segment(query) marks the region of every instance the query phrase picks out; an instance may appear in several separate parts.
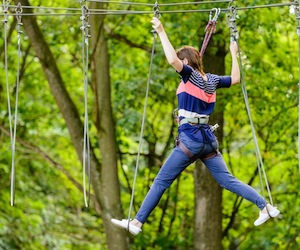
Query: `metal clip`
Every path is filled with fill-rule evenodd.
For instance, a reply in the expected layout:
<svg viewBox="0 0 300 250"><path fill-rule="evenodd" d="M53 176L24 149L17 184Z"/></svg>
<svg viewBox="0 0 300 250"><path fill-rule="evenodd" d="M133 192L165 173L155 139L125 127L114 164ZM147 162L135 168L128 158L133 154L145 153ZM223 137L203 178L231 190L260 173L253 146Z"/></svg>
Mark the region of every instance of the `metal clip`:
<svg viewBox="0 0 300 250"><path fill-rule="evenodd" d="M213 8L210 12L209 17L209 21L211 21L216 22L221 11L221 9L219 8ZM215 14L213 18L212 17L212 12L215 11Z"/></svg>
<svg viewBox="0 0 300 250"><path fill-rule="evenodd" d="M228 7L229 12L228 12L227 16L227 20L230 30L230 41L237 41L239 37L238 32L236 25L236 7L235 5L231 5L231 2Z"/></svg>
<svg viewBox="0 0 300 250"><path fill-rule="evenodd" d="M17 21L18 21L18 26L22 26L23 25L22 20L22 15L21 15L23 11L22 6L21 8L21 4L19 1L17 8L15 9ZM20 33L20 30L19 31Z"/></svg>
<svg viewBox="0 0 300 250"><path fill-rule="evenodd" d="M210 126L210 128L211 132L215 132L219 127L219 126L220 125L216 124L212 126Z"/></svg>
<svg viewBox="0 0 300 250"><path fill-rule="evenodd" d="M154 17L158 18L159 20L161 16L161 15L159 6L157 1L156 1L153 8L154 13Z"/></svg>

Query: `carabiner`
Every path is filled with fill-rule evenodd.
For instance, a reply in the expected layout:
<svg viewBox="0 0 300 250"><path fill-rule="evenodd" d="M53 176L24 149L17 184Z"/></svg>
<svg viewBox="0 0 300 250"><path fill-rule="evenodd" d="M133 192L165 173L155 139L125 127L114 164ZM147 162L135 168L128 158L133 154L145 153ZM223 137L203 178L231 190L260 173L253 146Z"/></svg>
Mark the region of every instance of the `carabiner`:
<svg viewBox="0 0 300 250"><path fill-rule="evenodd" d="M221 9L219 8L214 8L210 11L209 20L209 21L213 21L216 22L221 11ZM213 18L212 17L212 12L215 11L215 14Z"/></svg>

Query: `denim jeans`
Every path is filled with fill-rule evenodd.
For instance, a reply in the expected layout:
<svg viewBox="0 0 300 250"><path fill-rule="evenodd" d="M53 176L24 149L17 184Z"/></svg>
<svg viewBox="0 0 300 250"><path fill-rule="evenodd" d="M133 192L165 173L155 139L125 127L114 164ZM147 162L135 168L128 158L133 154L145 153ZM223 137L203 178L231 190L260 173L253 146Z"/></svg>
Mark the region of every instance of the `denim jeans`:
<svg viewBox="0 0 300 250"><path fill-rule="evenodd" d="M139 222L144 223L154 208L156 207L164 192L180 174L184 169L192 163L192 161L177 145L171 153L157 175L140 208L135 217ZM208 159L202 160L214 178L219 184L222 187L242 197L256 205L261 209L265 208L266 203L265 199L252 187L242 182L232 175L228 170L221 153L216 153L218 154ZM217 138L215 141L207 143L199 142L190 139L185 133L181 132L178 138L190 151L193 155L197 155L200 159L216 151L218 147L218 143Z"/></svg>

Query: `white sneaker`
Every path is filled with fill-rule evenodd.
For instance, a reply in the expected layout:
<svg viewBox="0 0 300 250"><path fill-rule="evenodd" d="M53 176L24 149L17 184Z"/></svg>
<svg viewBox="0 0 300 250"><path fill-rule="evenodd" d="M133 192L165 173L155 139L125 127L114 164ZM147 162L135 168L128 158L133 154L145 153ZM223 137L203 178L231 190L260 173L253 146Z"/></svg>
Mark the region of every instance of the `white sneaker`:
<svg viewBox="0 0 300 250"><path fill-rule="evenodd" d="M278 207L274 207L269 204L267 204L267 211L265 212L260 211L259 216L259 217L254 223L255 226L258 226L262 224L267 221L270 217L277 217L280 213L280 211L276 208Z"/></svg>
<svg viewBox="0 0 300 250"><path fill-rule="evenodd" d="M126 219L119 220L115 219L111 219L111 222L116 226L120 228L128 230L128 220ZM129 223L129 232L134 235L136 235L140 232L142 231L141 228L138 227Z"/></svg>

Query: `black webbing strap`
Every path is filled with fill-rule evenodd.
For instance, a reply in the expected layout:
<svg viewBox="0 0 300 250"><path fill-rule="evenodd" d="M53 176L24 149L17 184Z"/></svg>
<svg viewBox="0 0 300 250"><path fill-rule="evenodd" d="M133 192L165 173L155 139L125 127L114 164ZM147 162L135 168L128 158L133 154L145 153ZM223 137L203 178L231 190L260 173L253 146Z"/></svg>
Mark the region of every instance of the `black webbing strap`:
<svg viewBox="0 0 300 250"><path fill-rule="evenodd" d="M176 139L176 146L178 146L192 161L196 160L198 158L197 156L192 154L192 152L183 144L185 143L180 142L180 141L177 137ZM209 154L202 158L200 159L202 160L206 160L215 156L220 152L217 149L216 151Z"/></svg>
<svg viewBox="0 0 300 250"><path fill-rule="evenodd" d="M193 154L191 152L183 143L178 140L178 138L176 138L176 146L177 146L191 159L193 158Z"/></svg>

